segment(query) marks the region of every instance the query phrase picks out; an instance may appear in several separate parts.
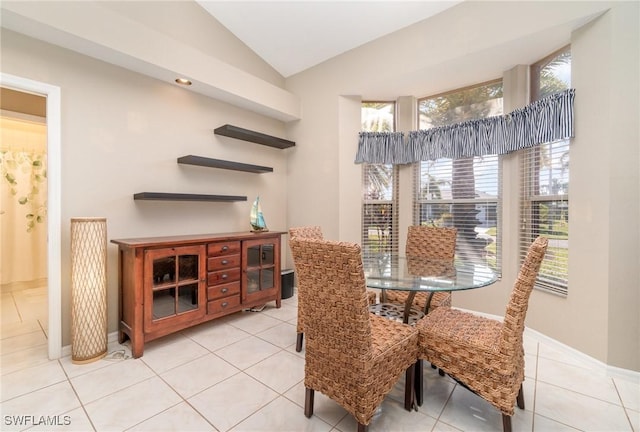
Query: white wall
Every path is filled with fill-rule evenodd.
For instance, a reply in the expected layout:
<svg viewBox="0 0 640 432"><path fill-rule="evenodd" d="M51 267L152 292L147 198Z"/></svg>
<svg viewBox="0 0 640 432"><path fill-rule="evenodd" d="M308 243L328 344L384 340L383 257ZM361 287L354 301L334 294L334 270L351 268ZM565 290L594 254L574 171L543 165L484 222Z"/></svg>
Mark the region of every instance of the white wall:
<svg viewBox="0 0 640 432"><path fill-rule="evenodd" d="M320 224L331 236L343 240L359 238L360 201L355 199L361 187L361 168L352 162L356 150L358 125L344 123L358 120L354 112L346 113L345 95L351 100L393 100L403 97L421 97L504 76L512 89L522 84L522 71L512 70L516 65L529 65L571 42L572 46L572 70L576 95L576 133L571 156L569 297L564 298L535 290L532 296L526 325L610 365L640 371L640 326L638 320L639 211L637 198L639 191L638 110L638 2L466 2L435 17L368 44L288 79L286 88L301 97L304 120L288 128L290 138L300 141L290 161L288 220L291 225ZM506 192L503 228L505 232L503 279L489 288L454 294L454 305L501 316L518 269L514 246L517 239L517 223L513 223L517 206L517 155L504 158ZM526 92L509 96L514 108L525 100ZM411 183L404 181L401 186L401 201L411 194ZM337 191L326 172L332 172L341 180ZM323 175L310 182L309 173L317 171L320 166ZM344 132L336 139L331 131Z"/></svg>
<svg viewBox="0 0 640 432"><path fill-rule="evenodd" d="M228 123L278 136L285 135L283 123L127 70L2 29L2 70L7 73L49 83L61 87L62 111L62 262L63 344L70 343L70 305L69 221L71 217L104 216L108 220L108 239L136 237L238 231L248 231L251 201L259 194L267 224L271 230L286 230L287 176L287 151L214 135L213 128ZM198 193L248 196L248 201L231 203L149 202L133 201L133 193L144 191ZM179 165L176 158L189 154L274 167L274 173L257 174ZM110 333L117 329L117 247L111 244L109 248L108 273L108 316Z"/></svg>

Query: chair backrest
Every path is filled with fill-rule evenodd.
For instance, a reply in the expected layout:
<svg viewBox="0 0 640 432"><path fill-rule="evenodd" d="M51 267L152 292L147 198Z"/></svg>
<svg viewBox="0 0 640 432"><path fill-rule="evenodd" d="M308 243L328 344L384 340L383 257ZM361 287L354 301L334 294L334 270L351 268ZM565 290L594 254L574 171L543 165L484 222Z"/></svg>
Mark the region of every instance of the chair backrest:
<svg viewBox="0 0 640 432"><path fill-rule="evenodd" d="M289 230L289 240L296 238L319 239L323 239L323 234L320 226L303 226L301 227L291 227ZM304 303L302 300L303 292L308 291L304 289L305 280L300 279L299 275L297 275L298 301L298 313L297 330L299 333L304 331ZM295 266L295 259L294 261L294 268Z"/></svg>
<svg viewBox="0 0 640 432"><path fill-rule="evenodd" d="M530 246L523 262L511 293L510 299L507 306L502 329L500 344L500 349L503 354L507 355L511 353L522 351L522 340L527 309L530 295L533 288L548 245L548 239L544 237L538 237Z"/></svg>
<svg viewBox="0 0 640 432"><path fill-rule="evenodd" d="M430 258L447 259L453 259L455 254L457 229L452 227L437 227L422 225L408 226L406 249L406 256L417 255Z"/></svg>
<svg viewBox="0 0 640 432"><path fill-rule="evenodd" d="M293 227L289 229L289 233L290 239L297 237L304 238L323 239L323 235L322 230L320 226L305 226L303 227Z"/></svg>
<svg viewBox="0 0 640 432"><path fill-rule="evenodd" d="M336 368L347 366L372 356L372 337L367 295L360 246L354 243L350 243L294 237L289 242L300 284L301 295L298 300L303 302L305 327L304 331L307 339L305 351L308 364L310 357L315 362L326 363Z"/></svg>

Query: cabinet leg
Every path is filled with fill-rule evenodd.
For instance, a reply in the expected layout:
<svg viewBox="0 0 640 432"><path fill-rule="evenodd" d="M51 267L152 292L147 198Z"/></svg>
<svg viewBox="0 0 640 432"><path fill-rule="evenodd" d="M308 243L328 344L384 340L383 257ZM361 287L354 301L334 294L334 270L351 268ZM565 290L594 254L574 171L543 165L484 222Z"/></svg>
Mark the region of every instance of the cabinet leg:
<svg viewBox="0 0 640 432"><path fill-rule="evenodd" d="M142 356L143 354L144 347L144 343L137 340L135 342L132 338L131 343L131 347L132 357L134 358L138 358Z"/></svg>

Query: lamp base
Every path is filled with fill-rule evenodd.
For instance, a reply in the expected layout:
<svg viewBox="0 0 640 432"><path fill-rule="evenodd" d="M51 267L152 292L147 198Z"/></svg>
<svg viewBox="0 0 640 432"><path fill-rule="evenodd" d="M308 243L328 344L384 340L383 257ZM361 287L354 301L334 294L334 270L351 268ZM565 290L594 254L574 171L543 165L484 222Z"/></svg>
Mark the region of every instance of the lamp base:
<svg viewBox="0 0 640 432"><path fill-rule="evenodd" d="M93 357L85 359L80 359L74 358L72 355L72 363L75 364L79 365L91 363L99 360L103 358L107 355L107 350L104 350L106 351L100 353Z"/></svg>

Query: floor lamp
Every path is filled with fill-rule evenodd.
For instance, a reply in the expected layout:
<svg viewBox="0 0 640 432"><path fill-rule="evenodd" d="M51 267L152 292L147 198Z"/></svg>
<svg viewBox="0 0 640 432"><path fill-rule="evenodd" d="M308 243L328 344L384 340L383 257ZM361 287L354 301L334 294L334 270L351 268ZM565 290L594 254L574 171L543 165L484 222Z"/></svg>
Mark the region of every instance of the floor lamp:
<svg viewBox="0 0 640 432"><path fill-rule="evenodd" d="M89 363L103 358L107 352L107 334L106 261L107 245L106 218L71 218L71 260L72 312L72 362L76 364Z"/></svg>

